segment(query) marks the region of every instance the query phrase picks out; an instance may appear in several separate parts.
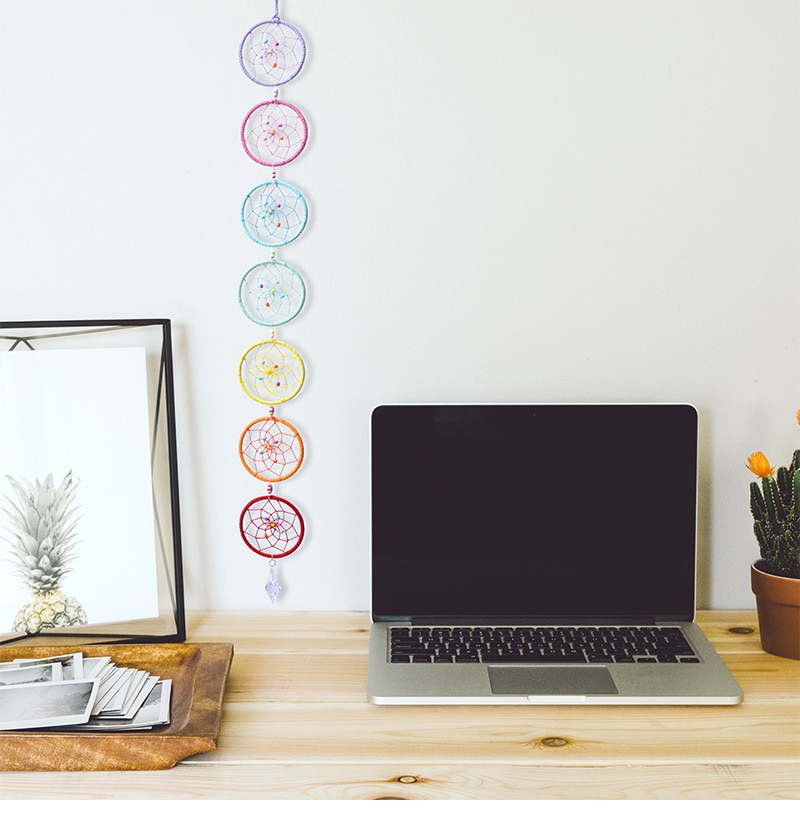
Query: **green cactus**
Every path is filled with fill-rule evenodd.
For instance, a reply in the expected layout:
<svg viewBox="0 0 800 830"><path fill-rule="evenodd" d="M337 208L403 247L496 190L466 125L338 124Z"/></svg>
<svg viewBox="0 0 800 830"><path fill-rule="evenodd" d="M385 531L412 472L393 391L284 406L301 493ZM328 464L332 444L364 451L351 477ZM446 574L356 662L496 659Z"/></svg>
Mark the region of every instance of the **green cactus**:
<svg viewBox="0 0 800 830"><path fill-rule="evenodd" d="M762 569L775 575L796 578L800 578L800 450L795 450L789 467L780 467L774 476L765 476L750 485L750 505L754 523L754 531L762 558Z"/></svg>

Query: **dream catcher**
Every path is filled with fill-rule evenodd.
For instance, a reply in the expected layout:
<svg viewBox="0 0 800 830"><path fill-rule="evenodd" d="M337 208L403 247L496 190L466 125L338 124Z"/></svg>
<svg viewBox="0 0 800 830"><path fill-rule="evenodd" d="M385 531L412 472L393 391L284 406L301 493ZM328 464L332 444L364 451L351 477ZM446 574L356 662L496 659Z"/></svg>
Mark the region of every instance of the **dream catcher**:
<svg viewBox="0 0 800 830"><path fill-rule="evenodd" d="M275 247L287 244L295 240L302 232L306 224L308 213L306 201L300 192L288 183L276 180L259 185L248 193L242 206L241 217L244 230L253 241L262 245Z"/></svg>
<svg viewBox="0 0 800 830"><path fill-rule="evenodd" d="M296 160L308 141L308 124L300 108L285 100L279 100L277 87L293 79L302 69L306 56L306 44L299 30L280 19L276 0L273 19L254 25L243 37L239 49L239 62L247 78L260 85L276 87L273 100L259 102L246 113L240 128L240 141L247 157L260 165L273 168L271 180L253 187L245 196L241 209L241 223L249 240L272 249L271 259L250 267L239 283L238 302L248 321L271 328L293 321L304 307L307 289L298 271L287 263L275 260L275 249L292 243L304 231L308 218L308 204L299 189L277 178L275 169ZM239 535L250 550L269 560L269 574L264 588L273 604L282 590L277 578L276 561L291 554L301 545L305 534L305 520L296 506L288 500L273 494L273 484L285 481L296 473L304 460L304 444L298 430L286 420L275 416L275 406L295 398L305 381L305 366L299 353L287 343L277 340L272 329L268 339L253 344L241 357L238 369L240 386L253 401L268 406L267 416L255 419L242 430L239 443L239 456L246 470L257 480L266 483L266 493L250 500L239 515Z"/></svg>
<svg viewBox="0 0 800 830"><path fill-rule="evenodd" d="M241 309L250 320L260 325L275 326L281 325L293 319L301 310L305 301L306 293L304 281L299 273L286 263L273 260L257 264L247 271L239 284L239 301Z"/></svg>
<svg viewBox="0 0 800 830"><path fill-rule="evenodd" d="M308 129L306 121L300 110L290 103L276 99L258 104L248 112L242 124L240 134L242 145L248 156L253 160L263 165L273 167L284 165L294 160L302 151L307 141Z"/></svg>
<svg viewBox="0 0 800 830"><path fill-rule="evenodd" d="M241 434L239 452L242 462L249 473L260 480L272 483L286 480L296 472L302 463L304 456L304 445L300 434L292 424L271 414L270 417L257 419L249 424ZM274 414L274 408L270 407L270 411Z"/></svg>
<svg viewBox="0 0 800 830"><path fill-rule="evenodd" d="M305 530L303 518L295 506L288 501L276 496L270 495L254 499L245 506L240 517L240 533L246 545L254 552L270 559L270 571L264 588L273 603L282 589L277 580L275 559L284 557L294 552L303 540Z"/></svg>
<svg viewBox="0 0 800 830"><path fill-rule="evenodd" d="M295 396L300 390L304 382L305 374L304 364L298 352L286 343L273 339L254 344L244 354L240 360L239 369L239 378L241 386L248 395L257 402L265 404L277 404L286 402Z"/></svg>
<svg viewBox="0 0 800 830"><path fill-rule="evenodd" d="M252 550L260 555L272 558L282 558L294 552L301 543L304 536L304 523L301 515L289 501L276 496L270 495L254 499L245 506L240 517L240 529L245 542Z"/></svg>
<svg viewBox="0 0 800 830"><path fill-rule="evenodd" d="M245 35L239 47L239 56L241 68L250 80L265 86L276 86L286 83L296 76L302 68L306 55L305 41L298 29L287 23L280 20L278 12L278 0L275 1L275 13L272 19L253 26Z"/></svg>

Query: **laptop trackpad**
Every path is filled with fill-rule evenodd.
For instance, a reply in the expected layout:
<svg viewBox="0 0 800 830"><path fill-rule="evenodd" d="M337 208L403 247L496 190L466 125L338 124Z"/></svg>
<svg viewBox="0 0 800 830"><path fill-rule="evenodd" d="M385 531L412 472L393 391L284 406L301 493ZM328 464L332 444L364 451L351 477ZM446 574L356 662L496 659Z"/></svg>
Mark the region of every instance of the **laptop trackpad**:
<svg viewBox="0 0 800 830"><path fill-rule="evenodd" d="M514 695L539 696L546 695L569 696L618 694L617 688L607 668L600 666L562 667L493 667L488 667L492 693L500 695Z"/></svg>

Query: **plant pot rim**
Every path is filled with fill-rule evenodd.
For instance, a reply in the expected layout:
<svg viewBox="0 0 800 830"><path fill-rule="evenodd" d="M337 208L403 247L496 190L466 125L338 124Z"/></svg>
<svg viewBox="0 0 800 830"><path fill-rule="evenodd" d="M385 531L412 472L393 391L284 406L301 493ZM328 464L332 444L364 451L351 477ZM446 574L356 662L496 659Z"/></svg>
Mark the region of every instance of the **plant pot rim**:
<svg viewBox="0 0 800 830"><path fill-rule="evenodd" d="M790 606L800 606L800 579L792 577L778 576L764 571L758 568L756 562L751 564L751 589L758 599L759 597L767 601Z"/></svg>
<svg viewBox="0 0 800 830"><path fill-rule="evenodd" d="M751 571L755 571L759 574L769 577L772 579L777 579L792 583L796 583L800 581L797 577L784 576L772 573L759 567L759 564L766 560L759 559L751 563Z"/></svg>

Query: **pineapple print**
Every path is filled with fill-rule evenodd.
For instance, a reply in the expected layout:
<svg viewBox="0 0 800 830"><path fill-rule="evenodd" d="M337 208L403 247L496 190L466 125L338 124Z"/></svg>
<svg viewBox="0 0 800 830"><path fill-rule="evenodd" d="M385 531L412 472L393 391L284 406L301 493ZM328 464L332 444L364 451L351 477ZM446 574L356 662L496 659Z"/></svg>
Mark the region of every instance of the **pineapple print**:
<svg viewBox="0 0 800 830"><path fill-rule="evenodd" d="M19 482L7 475L17 500L5 497L11 509L2 509L10 521L13 538L4 540L11 548L16 569L33 594L33 600L19 611L13 622L13 630L34 634L46 629L87 624L86 612L78 601L61 593L61 582L71 569L67 565L75 558L71 551L77 543L75 509L72 505L78 484L70 471L57 488L51 473L43 482Z"/></svg>

